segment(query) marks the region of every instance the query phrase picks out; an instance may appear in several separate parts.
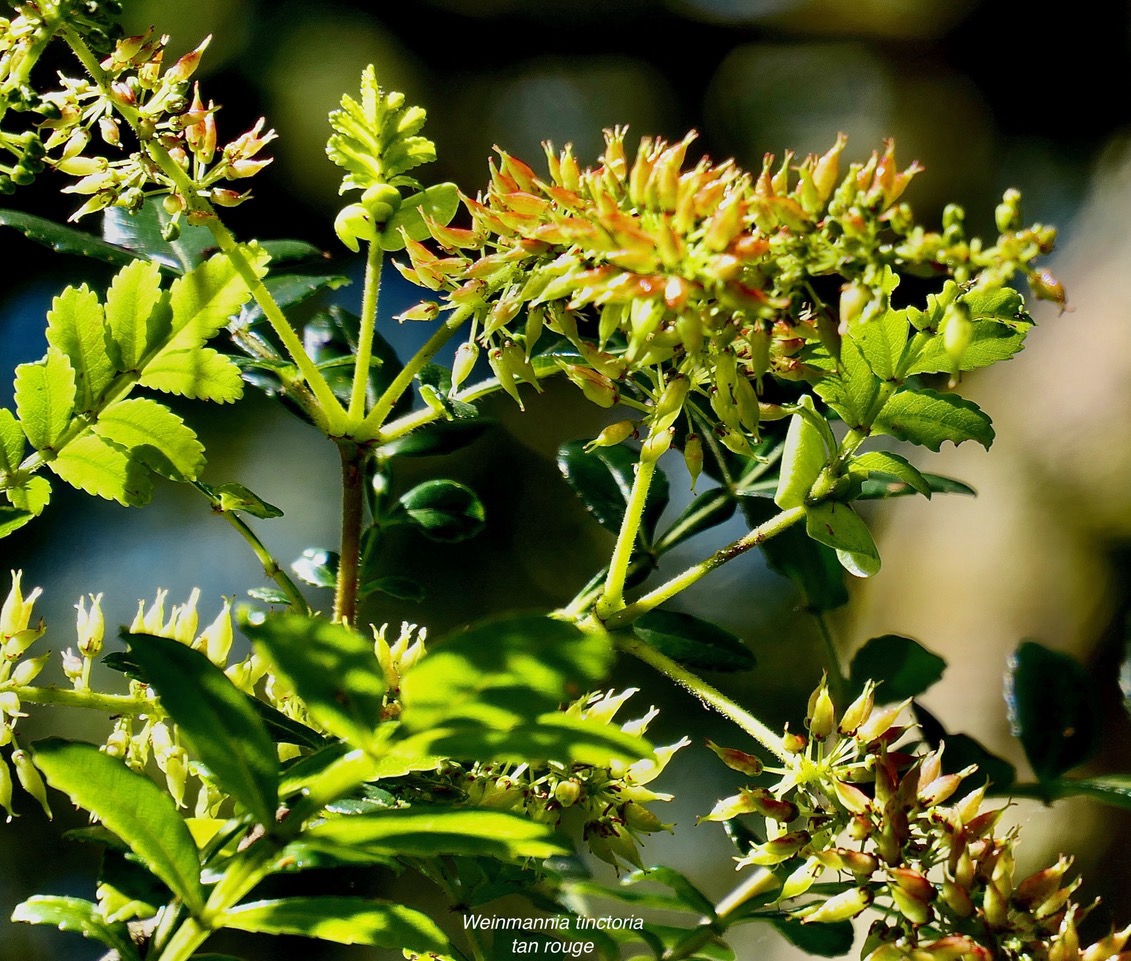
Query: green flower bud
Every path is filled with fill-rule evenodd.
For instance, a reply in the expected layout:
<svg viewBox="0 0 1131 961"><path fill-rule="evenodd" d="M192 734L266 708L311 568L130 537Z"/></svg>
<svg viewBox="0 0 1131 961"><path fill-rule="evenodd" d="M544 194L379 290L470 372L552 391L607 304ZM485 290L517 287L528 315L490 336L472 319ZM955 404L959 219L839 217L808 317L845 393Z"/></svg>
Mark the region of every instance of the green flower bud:
<svg viewBox="0 0 1131 961"><path fill-rule="evenodd" d="M451 393L455 393L471 374L479 354L479 347L473 340L460 345L456 350L452 368L452 386Z"/></svg>
<svg viewBox="0 0 1131 961"><path fill-rule="evenodd" d="M341 242L351 250L357 253L360 249L359 241L373 242L377 240L377 232L368 210L363 204L355 203L347 206L338 213L334 223L334 229Z"/></svg>
<svg viewBox="0 0 1131 961"><path fill-rule="evenodd" d="M635 422L628 420L623 420L610 425L604 428L597 437L585 445L585 450L589 452L599 447L615 446L631 436L635 436L637 432Z"/></svg>
<svg viewBox="0 0 1131 961"><path fill-rule="evenodd" d="M0 758L0 805L7 813L7 821L11 821L14 815L12 806L13 788L13 784L10 770L7 764L1 756Z"/></svg>
<svg viewBox="0 0 1131 961"><path fill-rule="evenodd" d="M641 446L640 460L642 464L655 462L667 451L671 444L673 436L673 428L667 428L658 433L652 432Z"/></svg>
<svg viewBox="0 0 1131 961"><path fill-rule="evenodd" d="M763 764L759 757L734 749L720 747L708 738L705 745L731 769L752 777L760 774L763 769Z"/></svg>
<svg viewBox="0 0 1131 961"><path fill-rule="evenodd" d="M570 778L569 780L559 781L554 790L554 799L563 807L569 807L578 802L582 795L582 790L580 781L576 778Z"/></svg>
<svg viewBox="0 0 1131 961"><path fill-rule="evenodd" d="M0 609L0 635L6 640L21 632L27 630L35 602L42 592L40 588L36 587L26 599L22 595L21 589L22 571L12 571L12 584L8 595ZM6 648L5 656L13 656Z"/></svg>
<svg viewBox="0 0 1131 961"><path fill-rule="evenodd" d="M697 480L702 472L704 463L704 452L701 438L695 433L689 433L685 440L683 453L686 467L690 476L692 492L694 491Z"/></svg>
<svg viewBox="0 0 1131 961"><path fill-rule="evenodd" d="M11 677L12 683L18 686L23 686L32 683L45 666L50 654L46 653L34 658L27 659L19 663L14 669Z"/></svg>
<svg viewBox="0 0 1131 961"><path fill-rule="evenodd" d="M794 870L784 881L779 897L782 901L797 897L809 890L824 870L824 866L818 858L810 857L799 867Z"/></svg>
<svg viewBox="0 0 1131 961"><path fill-rule="evenodd" d="M4 691L0 691L0 714L12 718L27 717L26 713L21 711L21 702L17 694L9 690Z"/></svg>
<svg viewBox="0 0 1131 961"><path fill-rule="evenodd" d="M872 902L873 896L867 888L859 887L850 889L834 896L814 909L799 915L803 923L833 923L854 918L867 908Z"/></svg>
<svg viewBox="0 0 1131 961"><path fill-rule="evenodd" d="M201 634L199 639L200 647L212 663L221 668L226 665L228 656L233 640L233 631L231 617L231 599L225 598L224 605L221 611L214 620Z"/></svg>
<svg viewBox="0 0 1131 961"><path fill-rule="evenodd" d="M828 690L826 677L822 676L820 684L810 699L806 722L812 737L818 741L823 741L835 730L836 726L835 708Z"/></svg>
<svg viewBox="0 0 1131 961"><path fill-rule="evenodd" d="M77 614L77 626L78 648L81 654L87 658L96 657L102 649L105 627L104 617L101 607L102 593L96 596L88 595L91 602L91 608L89 613L85 606L85 601L81 598L76 606Z"/></svg>
<svg viewBox="0 0 1131 961"><path fill-rule="evenodd" d="M12 752L11 760L16 770L17 777L23 789L39 803L48 819L53 817L47 798L46 787L40 773L33 763L29 755L23 749L18 749Z"/></svg>
<svg viewBox="0 0 1131 961"><path fill-rule="evenodd" d="M368 212L371 220L374 224L386 224L400 208L402 201L401 195L398 189L387 184L377 184L366 189L362 196L361 202Z"/></svg>

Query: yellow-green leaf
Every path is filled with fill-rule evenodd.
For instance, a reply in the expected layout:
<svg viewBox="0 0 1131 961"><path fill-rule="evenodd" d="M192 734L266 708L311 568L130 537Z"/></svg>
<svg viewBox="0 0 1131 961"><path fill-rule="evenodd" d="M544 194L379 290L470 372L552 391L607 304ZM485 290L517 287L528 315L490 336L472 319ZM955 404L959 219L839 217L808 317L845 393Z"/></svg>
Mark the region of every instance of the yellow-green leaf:
<svg viewBox="0 0 1131 961"><path fill-rule="evenodd" d="M14 414L6 408L0 408L0 471L13 472L18 468L23 458L25 447L25 436Z"/></svg>
<svg viewBox="0 0 1131 961"><path fill-rule="evenodd" d="M53 299L52 306L47 315L48 324L46 335L48 343L66 356L75 372L76 388L76 407L83 412L93 410L99 397L113 379L115 370L107 351L105 320L103 308L96 294L84 284L78 288L68 287Z"/></svg>
<svg viewBox="0 0 1131 961"><path fill-rule="evenodd" d="M43 451L51 448L67 428L74 413L76 386L75 372L67 358L60 350L52 347L41 361L17 366L15 373L15 400L17 412L25 434L30 444L37 450Z"/></svg>
<svg viewBox="0 0 1131 961"><path fill-rule="evenodd" d="M243 382L237 367L229 358L208 347L170 351L162 351L153 362L147 365L139 381L142 386L195 399L224 403L233 402L243 395Z"/></svg>
<svg viewBox="0 0 1131 961"><path fill-rule="evenodd" d="M57 457L47 465L64 481L91 494L129 506L139 506L151 499L152 483L149 473L143 465L132 458L120 448L93 434L86 434L66 446Z"/></svg>
<svg viewBox="0 0 1131 961"><path fill-rule="evenodd" d="M172 313L173 336L161 353L200 347L220 330L250 297L250 290L227 256L220 253L174 282L169 293ZM241 248L259 278L265 274L268 255L256 245Z"/></svg>
<svg viewBox="0 0 1131 961"><path fill-rule="evenodd" d="M155 347L162 337L168 335L170 319L168 310L157 310L162 297L160 268L156 262L139 260L126 267L115 276L107 293L105 311L108 334L108 349L114 364L122 371L134 370L145 355Z"/></svg>
<svg viewBox="0 0 1131 961"><path fill-rule="evenodd" d="M99 436L129 450L132 457L161 475L174 480L195 480L205 463L203 446L185 422L162 404L147 398L136 398L123 401L106 409L100 417L93 431Z"/></svg>

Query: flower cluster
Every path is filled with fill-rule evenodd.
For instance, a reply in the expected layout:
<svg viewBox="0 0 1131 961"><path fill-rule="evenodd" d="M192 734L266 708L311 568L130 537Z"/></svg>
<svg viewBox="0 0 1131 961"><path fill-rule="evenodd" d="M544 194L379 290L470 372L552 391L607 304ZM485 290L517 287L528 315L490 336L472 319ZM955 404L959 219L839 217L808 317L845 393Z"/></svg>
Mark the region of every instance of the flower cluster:
<svg viewBox="0 0 1131 961"><path fill-rule="evenodd" d="M465 792L468 804L502 810L514 810L543 823L561 824L567 818L580 824L582 836L592 854L620 870L621 865L644 867L636 844L642 835L671 829L645 805L655 801L670 801L673 795L655 792L646 787L661 773L674 753L691 743L685 737L675 744L655 748L655 760L648 758L629 764L615 764L605 768L583 764L566 765L555 762L539 764L477 763L466 768L451 762L446 770L458 788ZM593 693L572 703L564 710L568 714L607 724L637 689ZM643 717L619 724L621 731L640 737L659 712L653 707Z"/></svg>
<svg viewBox="0 0 1131 961"><path fill-rule="evenodd" d="M822 156L766 158L760 174L749 174L730 161L717 165L704 158L685 170L694 133L675 144L644 138L631 162L625 151L625 128L606 131L606 148L598 166L582 169L569 147L560 153L547 143L548 179L502 151L485 194L462 198L472 221L467 229L429 225L440 252L410 241L404 276L443 297L425 308L461 312L471 318L470 338L457 355L452 387L457 388L483 349L503 386L518 399L517 385L545 375L530 363L545 330L565 339L570 357L559 365L593 402L609 408L627 393L644 412L645 458L658 456L670 443L675 421L688 403L700 406L724 445L747 453L763 418L781 414L774 404L773 380L816 382L824 373L808 360L817 348L837 356L840 336L853 324L888 310L891 271L918 273L968 286L1003 286L1018 270L1027 274L1039 295L1063 295L1032 262L1054 244L1052 228L1020 226L1019 195L1009 191L998 211L999 238L993 244L967 237L960 208L948 208L941 233L919 227L901 196L920 167L898 168L892 143L841 174L842 137Z"/></svg>
<svg viewBox="0 0 1131 961"><path fill-rule="evenodd" d="M887 918L872 925L863 953L869 961L988 961L999 958L1032 961L1103 961L1118 958L1131 934L1131 926L1086 948L1080 945L1076 926L1088 910L1071 900L1080 880L1066 881L1069 858L1023 879L1015 879L1015 830L999 836L994 832L1005 808L984 809L986 784L952 801L963 781L975 774L975 766L947 774L943 766L944 745L918 756L899 746L909 729L900 720L909 703L878 707L872 682L838 718L824 679L809 701L807 736L786 732L782 740L784 761L779 767L765 766L755 755L711 745L725 764L750 776L765 773L779 777L771 787L752 787L721 801L703 820L728 821L744 814L761 817L765 840L751 846L737 867L759 866L778 904L813 895L818 879L841 879L836 890L790 911L807 924L851 919L873 906Z"/></svg>

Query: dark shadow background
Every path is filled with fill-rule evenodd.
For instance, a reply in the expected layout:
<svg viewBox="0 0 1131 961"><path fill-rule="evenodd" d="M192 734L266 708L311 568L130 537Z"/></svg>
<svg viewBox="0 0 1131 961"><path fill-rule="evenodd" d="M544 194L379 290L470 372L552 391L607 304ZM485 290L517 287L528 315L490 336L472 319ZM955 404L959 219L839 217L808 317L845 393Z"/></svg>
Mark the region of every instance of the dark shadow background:
<svg viewBox="0 0 1131 961"><path fill-rule="evenodd" d="M1029 5L986 0L597 0L421 0L401 4L148 0L126 4L131 28L155 24L180 52L215 34L200 77L218 103L221 139L230 140L264 114L279 133L274 164L253 181L257 199L232 213L231 223L243 236L305 236L342 255L331 228L340 172L325 160L326 114L372 61L383 84L426 106L440 160L420 173L431 181L454 180L469 194L480 188L494 143L542 168L540 141L572 142L583 163L596 159L604 126L627 122L635 133L679 138L691 127L701 132L697 150L757 168L764 152L824 150L845 130L852 159L862 159L888 135L896 138L902 163L918 158L927 168L907 195L922 220L935 222L947 201L967 205L971 228L988 232L1001 190L1016 185L1026 193L1026 219L1058 223L1068 245L1090 184L1131 122L1131 98L1125 97L1131 35L1131 7L1110 1L1044 15ZM546 609L566 601L603 561L611 543L566 490L552 459L561 441L595 434L602 420L571 388L551 384L521 418L510 402L487 404L501 426L447 464L415 460L396 480L403 488L440 470L477 488L486 503L490 527L475 541L444 549L406 536L389 568L427 581L430 596L422 605L376 604L372 619L426 623L435 636L504 607ZM42 583L52 649L73 645L71 606L83 592L104 592L108 623L128 622L139 599L167 586L173 604L200 586L202 624L230 597L262 582L262 572L239 540L190 493L162 484L152 507L134 512L62 491L41 520L0 544L4 567L25 569L25 587ZM235 409L180 405L209 448L208 482L240 481L287 511L284 520L257 525L266 543L285 561L310 545L333 546L337 495L335 452L304 426L251 392ZM717 680L771 722L797 721L821 668L817 634L786 583L746 557L686 597L688 606L741 634L760 658L754 675ZM92 896L96 856L81 845L58 841L59 827L78 822L57 797L58 822L50 826L25 802L17 824L0 827L0 915L36 891ZM43 317L54 291L80 278L105 285L109 272L46 251L4 231L5 276L0 307L0 369L41 356ZM704 736L743 746L690 700L623 664L617 682L648 687L635 698L639 714L655 700L665 712L652 730L660 744L689 733L697 744L672 762L666 789L714 781L721 797L739 784L700 747ZM663 813L683 830L648 845L646 859L677 864L716 896L730 888L732 850L719 830L689 827L703 808L705 787ZM1102 894L1117 918L1127 916L1126 818L1109 817L1109 843L1098 845L1085 898ZM77 938L0 922L0 959L80 961L100 953ZM46 177L7 204L64 218L76 204ZM42 714L21 724L25 741L45 732L98 738L90 718ZM1109 687L1123 638L1121 602L1090 656ZM388 269L380 313L387 318L414 301L413 291ZM261 956L331 957L302 942L260 944ZM776 938L753 931L739 958L761 958L780 949ZM1111 544L1117 593L1127 586L1127 543ZM1055 837L1024 846L1035 866L1055 853ZM959 719L970 733L1001 729L1003 709L994 718ZM417 324L389 335L406 351L425 336ZM838 620L844 648L861 644L848 615ZM1126 742L1127 726L1112 695L1113 731ZM686 500L686 476L670 467L676 499ZM695 542L683 558L690 563L714 545ZM349 877L342 882L369 891L373 882ZM411 895L380 880L385 896ZM356 308L356 284L340 300ZM1001 661L986 661L991 684ZM0 403L11 403L6 374ZM340 957L375 957L355 948Z"/></svg>

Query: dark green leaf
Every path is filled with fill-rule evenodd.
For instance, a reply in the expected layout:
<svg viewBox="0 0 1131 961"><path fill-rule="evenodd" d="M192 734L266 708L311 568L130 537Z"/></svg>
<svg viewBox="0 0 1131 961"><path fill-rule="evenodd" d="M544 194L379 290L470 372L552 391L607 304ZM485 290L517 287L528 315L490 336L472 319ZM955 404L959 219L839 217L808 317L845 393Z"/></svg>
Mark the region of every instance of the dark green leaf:
<svg viewBox="0 0 1131 961"><path fill-rule="evenodd" d="M886 451L871 451L852 458L848 466L850 475L860 474L870 477L878 474L882 478L894 478L904 486L929 498L932 492L929 482L922 474L901 455Z"/></svg>
<svg viewBox="0 0 1131 961"><path fill-rule="evenodd" d="M822 502L806 509L806 531L811 538L834 549L841 564L851 573L859 577L870 577L880 570L880 557L867 525L849 505L832 502Z"/></svg>
<svg viewBox="0 0 1131 961"><path fill-rule="evenodd" d="M975 440L988 450L994 440L994 432L990 418L973 402L949 393L940 393L926 388L908 389L899 391L890 398L873 425L873 431L886 434L939 451L943 441L950 441L957 445L968 440Z"/></svg>
<svg viewBox="0 0 1131 961"><path fill-rule="evenodd" d="M346 276L319 274L305 275L289 274L269 275L264 282L266 288L280 308L286 311L299 306L323 291L340 289L350 283ZM264 315L260 306L253 301L245 305L241 312L239 322L241 326L255 324L264 321Z"/></svg>
<svg viewBox="0 0 1131 961"><path fill-rule="evenodd" d="M636 620L631 627L636 636L650 646L687 667L704 670L723 671L751 670L756 664L755 657L739 638L730 632L714 624L689 614L675 611L652 610Z"/></svg>
<svg viewBox="0 0 1131 961"><path fill-rule="evenodd" d="M850 953L854 940L854 929L851 922L805 924L786 917L774 917L770 919L774 927L791 943L807 954L823 957L840 957Z"/></svg>
<svg viewBox="0 0 1131 961"><path fill-rule="evenodd" d="M302 240L284 239L260 241L260 246L270 254L273 269L294 264L317 260L321 261L326 259L328 255L321 248Z"/></svg>
<svg viewBox="0 0 1131 961"><path fill-rule="evenodd" d="M91 258L116 266L125 266L134 261L138 256L130 251L84 232L41 217L14 210L0 210L0 226L9 226L24 234L29 239L61 253Z"/></svg>
<svg viewBox="0 0 1131 961"><path fill-rule="evenodd" d="M403 679L401 688L402 724L414 731L427 730L457 718L472 718L506 727L556 709L561 703L591 690L604 677L613 657L608 637L583 632L567 622L536 616L523 616L484 622L435 646Z"/></svg>
<svg viewBox="0 0 1131 961"><path fill-rule="evenodd" d="M326 740L320 733L289 717L257 697L250 695L244 695L252 708L263 723L272 741L279 743L286 743L318 749L326 745Z"/></svg>
<svg viewBox="0 0 1131 961"><path fill-rule="evenodd" d="M28 511L0 505L0 539L21 528L32 520L35 515Z"/></svg>
<svg viewBox="0 0 1131 961"><path fill-rule="evenodd" d="M252 612L243 625L244 632L280 673L287 677L315 720L332 733L359 747L368 748L375 744L375 730L381 719L382 701L385 688L383 675L374 653L373 641L340 625L322 619L293 614L266 615L261 612Z"/></svg>
<svg viewBox="0 0 1131 961"><path fill-rule="evenodd" d="M182 223L178 239L172 242L165 241L160 234L172 219L159 200L148 199L138 213L131 213L124 208L114 206L106 209L103 221L103 237L105 241L138 257L155 261L181 275L199 265L216 249L216 242L208 228Z"/></svg>
<svg viewBox="0 0 1131 961"><path fill-rule="evenodd" d="M811 402L809 402L810 413L795 413L790 421L781 462L779 481L774 500L779 507L786 509L802 506L808 498L810 490L827 463L828 453L823 435L814 422Z"/></svg>
<svg viewBox="0 0 1131 961"><path fill-rule="evenodd" d="M683 907L709 918L715 918L715 903L709 898L683 874L669 867L656 866L650 868L634 871L623 879L623 885L634 885L641 882L655 882L670 888L677 896Z"/></svg>
<svg viewBox="0 0 1131 961"><path fill-rule="evenodd" d="M1098 747L1101 729L1098 698L1091 680L1084 668L1071 656L1047 648L1033 641L1023 641L1010 658L1006 675L1006 697L1012 733L1019 738L1036 776L1041 781L1050 780L1087 760Z"/></svg>
<svg viewBox="0 0 1131 961"><path fill-rule="evenodd" d="M157 691L162 705L181 730L193 755L210 769L221 788L248 809L260 824L270 825L274 823L277 804L278 760L274 744L260 716L230 679L202 653L176 641L158 636L131 634L127 636L133 658L140 666L148 683Z"/></svg>
<svg viewBox="0 0 1131 961"><path fill-rule="evenodd" d="M117 953L122 961L137 961L139 956L131 941L127 927L124 923L110 924L103 919L95 904L78 898L36 895L18 905L12 914L11 921L35 924L47 924L64 931L78 933L87 938L98 941Z"/></svg>
<svg viewBox="0 0 1131 961"><path fill-rule="evenodd" d="M387 575L364 581L359 588L359 592L363 597L375 593L382 593L397 599L410 601L419 603L425 599L426 593L424 587L416 580L407 576L395 575Z"/></svg>
<svg viewBox="0 0 1131 961"><path fill-rule="evenodd" d="M198 915L203 909L204 894L200 879L200 865L196 846L171 797L148 778L129 769L119 760L102 753L95 745L48 739L35 744L34 759L50 785L68 795L76 805L90 812L124 841L152 872L159 877Z"/></svg>
<svg viewBox="0 0 1131 961"><path fill-rule="evenodd" d="M894 477L877 474L864 481L856 499L860 500L889 498L917 493L915 489L908 484ZM955 479L931 473L923 472L920 476L925 480L932 494L937 493L960 494L976 497L976 491L968 485Z"/></svg>
<svg viewBox="0 0 1131 961"><path fill-rule="evenodd" d="M940 679L946 667L946 661L911 638L888 634L870 639L855 654L849 671L852 688L858 692L862 690L866 681L870 679L883 685L876 692L880 702L895 702L920 695Z"/></svg>
<svg viewBox="0 0 1131 961"><path fill-rule="evenodd" d="M303 337L305 348L322 372L337 397L345 403L349 402L352 389L360 322L357 315L336 305L319 314L304 326ZM374 333L370 367L367 380L367 395L371 401L377 399L404 368L392 347L379 333ZM406 392L392 409L391 416L396 417L408 412L412 404L411 392Z"/></svg>
<svg viewBox="0 0 1131 961"><path fill-rule="evenodd" d="M103 851L98 877L98 894L100 902L106 903L108 893L113 901L118 902L113 914L107 916L112 920L131 920L140 913L149 918L172 899L171 891L135 858L108 843ZM94 841L89 837L82 840Z"/></svg>
<svg viewBox="0 0 1131 961"><path fill-rule="evenodd" d="M488 418L478 418L473 420L439 421L426 425L380 447L380 453L386 457L408 456L412 457L437 455L451 453L473 443L497 422Z"/></svg>
<svg viewBox="0 0 1131 961"><path fill-rule="evenodd" d="M222 926L255 933L296 935L344 944L360 944L425 952L441 952L447 950L449 942L437 925L425 914L398 904L363 898L323 895L315 897L299 897L247 903L228 910L221 919Z"/></svg>
<svg viewBox="0 0 1131 961"><path fill-rule="evenodd" d="M603 527L615 533L620 529L633 484L638 456L636 452L623 445L599 448L586 453L584 441L573 441L560 446L558 454L558 467L569 486ZM669 488L666 476L658 468L654 473L642 516L641 535L646 543L652 541L656 525L668 502Z"/></svg>
<svg viewBox="0 0 1131 961"><path fill-rule="evenodd" d="M314 846L323 840L360 849L412 857L433 857L443 855L483 856L509 860L524 858L543 858L569 853L569 847L558 839L551 827L517 814L480 809L475 810L415 805L411 807L325 821L309 829L304 836Z"/></svg>
<svg viewBox="0 0 1131 961"><path fill-rule="evenodd" d="M834 551L809 537L796 525L762 544L761 548L769 567L777 573L790 579L797 587L807 608L817 611L828 611L848 603L844 572ZM747 498L742 501L743 513L752 529L774 514L773 507L768 500Z"/></svg>
<svg viewBox="0 0 1131 961"><path fill-rule="evenodd" d="M937 749L944 740L946 745L942 763L944 773L957 773L972 764L978 765L978 777L988 780L995 795L1006 793L1016 780L1016 770L1010 762L990 752L974 739L964 734L948 734L940 723L918 702L913 702L912 709L923 736L932 749Z"/></svg>
<svg viewBox="0 0 1131 961"><path fill-rule="evenodd" d="M318 548L306 548L298 560L292 563L292 569L302 581L316 587L335 589L340 556L335 552Z"/></svg>
<svg viewBox="0 0 1131 961"><path fill-rule="evenodd" d="M265 501L243 485L236 483L225 483L214 487L201 485L212 498L220 511L240 511L261 519L270 519L283 516L283 511Z"/></svg>
<svg viewBox="0 0 1131 961"><path fill-rule="evenodd" d="M1050 785L1056 797L1081 796L1112 806L1125 809L1131 809L1131 775L1119 774L1083 779L1074 779L1058 778Z"/></svg>
<svg viewBox="0 0 1131 961"><path fill-rule="evenodd" d="M423 483L409 491L400 498L399 504L413 525L431 540L446 543L463 541L478 534L485 526L485 514L483 506L474 491L462 484L447 479L435 479Z"/></svg>
<svg viewBox="0 0 1131 961"><path fill-rule="evenodd" d="M734 514L737 506L736 499L726 490L720 487L706 491L696 497L656 542L654 550L658 553L663 553L702 532L725 522Z"/></svg>

